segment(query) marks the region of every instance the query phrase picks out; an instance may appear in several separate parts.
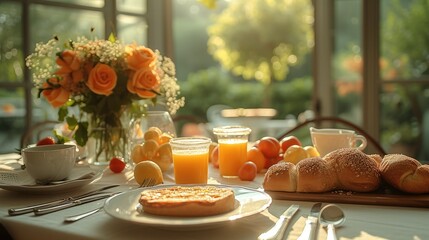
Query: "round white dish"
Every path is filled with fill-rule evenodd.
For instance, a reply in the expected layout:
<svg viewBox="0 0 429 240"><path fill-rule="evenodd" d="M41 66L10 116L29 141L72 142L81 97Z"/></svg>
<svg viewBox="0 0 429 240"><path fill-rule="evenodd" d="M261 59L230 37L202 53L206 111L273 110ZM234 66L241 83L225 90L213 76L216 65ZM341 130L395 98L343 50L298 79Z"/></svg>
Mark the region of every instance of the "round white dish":
<svg viewBox="0 0 429 240"><path fill-rule="evenodd" d="M92 169L88 167L76 167L72 169L71 177L76 177L69 180L59 181L54 184L41 185L33 183L30 183L35 180L32 180L28 184L24 184L28 181L28 173L24 170L14 172L16 173L8 172L0 172L1 178L8 181L2 182L0 180L0 188L10 191L19 192L32 193L43 194L50 193L61 192L72 189L85 186L100 179L101 174Z"/></svg>
<svg viewBox="0 0 429 240"><path fill-rule="evenodd" d="M144 190L142 189L137 189L119 194L106 200L104 207L105 212L114 218L125 221L139 224L163 228L182 230L187 230L216 227L224 223L233 221L259 213L266 209L271 204L272 200L270 196L264 192L253 189L238 186L218 185L212 185L219 187L226 187L231 188L234 192L236 201L235 208L233 211L226 213L212 216L202 217L176 217L160 216L144 213L139 202L140 193ZM174 185L158 185L149 189L160 189L173 186ZM202 185L192 185L195 186L204 186Z"/></svg>

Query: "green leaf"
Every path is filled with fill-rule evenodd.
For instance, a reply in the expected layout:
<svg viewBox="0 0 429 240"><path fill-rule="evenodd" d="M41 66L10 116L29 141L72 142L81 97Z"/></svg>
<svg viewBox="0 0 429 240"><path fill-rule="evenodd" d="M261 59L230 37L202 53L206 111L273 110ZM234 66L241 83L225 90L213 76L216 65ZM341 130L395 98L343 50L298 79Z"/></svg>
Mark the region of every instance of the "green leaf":
<svg viewBox="0 0 429 240"><path fill-rule="evenodd" d="M55 130L53 130L53 133L57 140L57 142L56 140L57 144L64 144L66 142L70 141L70 139L57 133L57 131Z"/></svg>
<svg viewBox="0 0 429 240"><path fill-rule="evenodd" d="M76 120L75 116L70 116L72 117L66 117L66 121L70 130L74 130L77 127L78 123L77 118Z"/></svg>
<svg viewBox="0 0 429 240"><path fill-rule="evenodd" d="M88 122L79 122L78 125L78 127L74 135L74 139L75 139L77 144L80 146L85 146L85 145L88 140Z"/></svg>
<svg viewBox="0 0 429 240"><path fill-rule="evenodd" d="M116 41L116 38L113 33L110 33L108 40L108 41L112 42L112 43Z"/></svg>
<svg viewBox="0 0 429 240"><path fill-rule="evenodd" d="M68 110L67 107L62 106L62 107L59 108L58 113L58 120L62 122L63 122L68 114Z"/></svg>

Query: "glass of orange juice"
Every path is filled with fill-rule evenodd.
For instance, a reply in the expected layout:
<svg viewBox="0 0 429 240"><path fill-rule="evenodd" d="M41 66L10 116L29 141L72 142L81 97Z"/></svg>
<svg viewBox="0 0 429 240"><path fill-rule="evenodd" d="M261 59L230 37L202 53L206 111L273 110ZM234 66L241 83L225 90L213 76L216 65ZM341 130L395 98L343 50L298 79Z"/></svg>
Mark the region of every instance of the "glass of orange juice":
<svg viewBox="0 0 429 240"><path fill-rule="evenodd" d="M247 151L248 137L251 131L251 129L247 127L239 126L224 126L222 127L218 127L213 129L213 133L217 136L218 140L219 148L219 170L222 177L231 178L237 177L239 169L247 160Z"/></svg>
<svg viewBox="0 0 429 240"><path fill-rule="evenodd" d="M178 137L170 140L170 144L172 148L173 158L174 173L175 179L176 184L206 184L208 179L209 148L211 141L211 139L204 137Z"/></svg>

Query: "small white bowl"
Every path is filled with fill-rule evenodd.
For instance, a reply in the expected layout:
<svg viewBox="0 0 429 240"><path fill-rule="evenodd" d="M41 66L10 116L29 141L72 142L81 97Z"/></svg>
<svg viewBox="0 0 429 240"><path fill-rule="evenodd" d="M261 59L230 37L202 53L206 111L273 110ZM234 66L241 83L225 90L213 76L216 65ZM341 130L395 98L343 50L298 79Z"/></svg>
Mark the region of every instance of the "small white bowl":
<svg viewBox="0 0 429 240"><path fill-rule="evenodd" d="M71 171L75 165L76 157L76 145L52 144L54 145L48 145L38 146L26 148L22 150L22 154L26 170L31 177L35 179L37 183L48 183L52 181L57 181L66 179L70 175Z"/></svg>

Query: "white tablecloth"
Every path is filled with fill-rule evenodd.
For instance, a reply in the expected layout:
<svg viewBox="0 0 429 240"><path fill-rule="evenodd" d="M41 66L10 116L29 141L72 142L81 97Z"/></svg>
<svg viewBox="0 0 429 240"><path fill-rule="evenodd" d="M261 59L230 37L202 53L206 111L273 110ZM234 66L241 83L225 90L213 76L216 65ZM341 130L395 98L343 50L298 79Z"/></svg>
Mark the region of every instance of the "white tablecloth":
<svg viewBox="0 0 429 240"><path fill-rule="evenodd" d="M7 212L9 208L48 201L78 193L82 193L112 183L122 184L121 186L110 190L112 192L129 190L137 187L132 177L131 168L128 172L113 175L109 170L104 171L103 177L97 182L72 191L67 193L43 195L38 195L13 192L0 189L0 222L13 239L59 239L63 240L72 239L190 239L256 239L263 232L269 229L275 222L284 210L293 204L298 204L301 208L292 219L286 231L284 239L296 239L304 228L305 218L314 202L274 200L269 208L261 213L237 221L233 221L212 229L195 229L184 231L162 229L125 222L112 218L102 211L91 216L74 223L63 223L63 217L83 212L102 206L103 200L98 201L41 216L35 216L31 213L17 216L9 216ZM347 219L343 226L337 229L338 239L407 239L418 240L429 239L429 233L427 229L429 221L429 208L392 207L388 206L338 204L345 212ZM259 189L264 174L259 175L255 181L245 182L234 179L221 179L216 169L210 168L210 183L218 182L223 184L240 185ZM319 226L318 233L318 239L326 239L326 230ZM166 183L172 183L172 174L170 171L165 177Z"/></svg>

